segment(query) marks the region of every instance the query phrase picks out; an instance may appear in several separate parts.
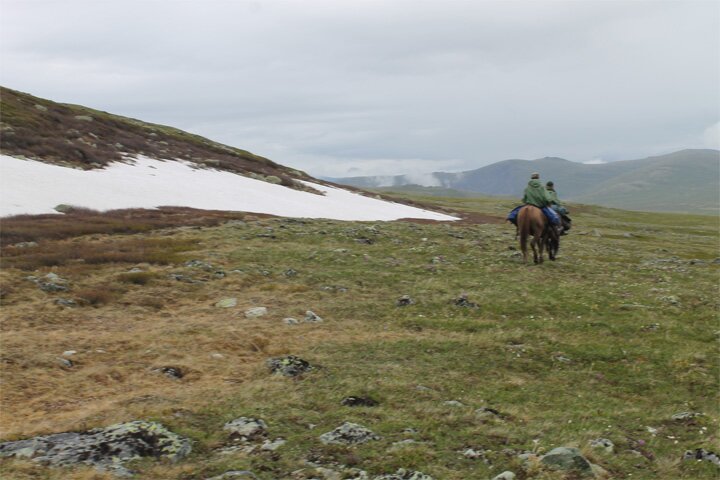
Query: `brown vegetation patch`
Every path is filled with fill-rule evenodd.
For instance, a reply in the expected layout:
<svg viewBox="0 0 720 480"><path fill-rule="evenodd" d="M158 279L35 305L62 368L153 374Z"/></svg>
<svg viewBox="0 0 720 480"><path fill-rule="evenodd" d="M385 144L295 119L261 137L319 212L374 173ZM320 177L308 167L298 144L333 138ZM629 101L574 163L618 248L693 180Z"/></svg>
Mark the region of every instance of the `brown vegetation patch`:
<svg viewBox="0 0 720 480"><path fill-rule="evenodd" d="M35 270L39 268L61 266L72 264L79 264L90 265L112 263L146 263L163 265L182 261L181 253L193 248L194 244L188 241L169 239L128 238L109 241L99 241L83 240L56 242L49 242L34 248L3 248L0 257L3 268L17 268L23 270Z"/></svg>
<svg viewBox="0 0 720 480"><path fill-rule="evenodd" d="M156 209L123 209L100 212L88 209L74 208L66 214L20 215L3 218L0 224L0 245L6 246L21 242L40 241L48 239L61 239L91 234L135 234L163 228L179 226L195 226L200 227L215 226L230 220L244 220L247 215L240 212L202 210L184 207L163 207Z"/></svg>

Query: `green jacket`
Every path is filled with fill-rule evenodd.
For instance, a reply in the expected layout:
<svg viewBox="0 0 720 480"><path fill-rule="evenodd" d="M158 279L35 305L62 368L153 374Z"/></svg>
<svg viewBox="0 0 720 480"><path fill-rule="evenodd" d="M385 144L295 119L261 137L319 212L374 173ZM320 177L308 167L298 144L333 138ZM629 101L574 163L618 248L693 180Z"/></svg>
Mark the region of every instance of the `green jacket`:
<svg viewBox="0 0 720 480"><path fill-rule="evenodd" d="M547 189L547 187L546 186L547 196L550 203L550 204L554 204L559 206L563 205L561 201L560 202L557 193L554 189Z"/></svg>
<svg viewBox="0 0 720 480"><path fill-rule="evenodd" d="M525 189L523 199L522 198L523 203L533 205L539 208L542 208L550 205L550 200L547 194L547 191L538 179L534 179L529 181L528 185Z"/></svg>

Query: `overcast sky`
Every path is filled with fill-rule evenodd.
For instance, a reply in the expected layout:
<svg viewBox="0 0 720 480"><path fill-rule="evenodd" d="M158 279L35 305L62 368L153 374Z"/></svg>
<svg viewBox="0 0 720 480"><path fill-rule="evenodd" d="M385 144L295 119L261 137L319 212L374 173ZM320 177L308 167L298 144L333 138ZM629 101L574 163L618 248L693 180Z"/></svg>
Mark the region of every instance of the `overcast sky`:
<svg viewBox="0 0 720 480"><path fill-rule="evenodd" d="M76 103L148 121L176 126L253 152L321 177L468 170L508 158L559 156L581 162L638 158L685 148L720 148L720 2L571 1L563 2L360 1L108 1L0 1L0 84L60 102Z"/></svg>

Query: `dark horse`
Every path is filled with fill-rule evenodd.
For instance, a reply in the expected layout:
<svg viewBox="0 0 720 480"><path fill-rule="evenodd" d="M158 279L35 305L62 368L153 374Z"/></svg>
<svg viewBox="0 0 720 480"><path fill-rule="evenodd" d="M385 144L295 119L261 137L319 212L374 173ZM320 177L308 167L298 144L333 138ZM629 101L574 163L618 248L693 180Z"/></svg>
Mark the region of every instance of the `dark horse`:
<svg viewBox="0 0 720 480"><path fill-rule="evenodd" d="M528 263L527 244L528 237L532 237L530 242L533 252L534 264L543 263L543 251L546 246L551 260L555 260L555 256L559 247L559 238L556 231L551 226L542 210L532 205L527 205L520 209L517 219L517 223L520 240L520 245L524 262Z"/></svg>

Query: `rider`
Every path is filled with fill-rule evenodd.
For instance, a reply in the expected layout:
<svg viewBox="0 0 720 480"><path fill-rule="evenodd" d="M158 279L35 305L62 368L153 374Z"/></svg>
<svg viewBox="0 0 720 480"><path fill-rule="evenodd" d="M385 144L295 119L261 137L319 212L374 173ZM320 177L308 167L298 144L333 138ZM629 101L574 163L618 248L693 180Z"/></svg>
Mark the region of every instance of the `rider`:
<svg viewBox="0 0 720 480"><path fill-rule="evenodd" d="M561 235L565 235L570 228L571 224L571 220L568 216L568 211L559 199L557 193L554 188L554 184L551 180L546 183L546 191L550 204L550 208L551 208L560 215L562 223L562 230Z"/></svg>
<svg viewBox="0 0 720 480"><path fill-rule="evenodd" d="M524 205L532 205L543 210L543 212L546 216L551 224L559 229L562 229L560 216L556 212L550 208L551 202L548 193L539 180L539 173L532 173L530 181L525 189L522 201ZM517 225L517 216L522 206L512 210L506 219Z"/></svg>

